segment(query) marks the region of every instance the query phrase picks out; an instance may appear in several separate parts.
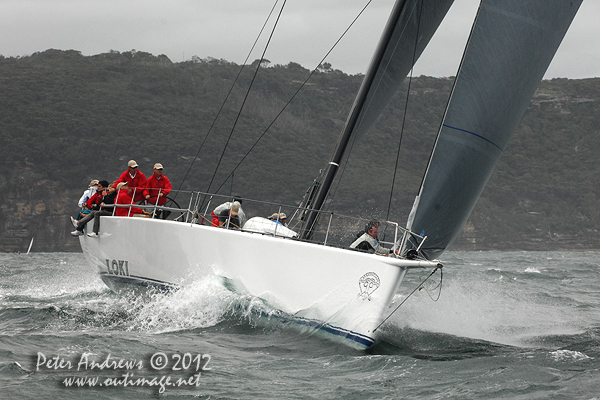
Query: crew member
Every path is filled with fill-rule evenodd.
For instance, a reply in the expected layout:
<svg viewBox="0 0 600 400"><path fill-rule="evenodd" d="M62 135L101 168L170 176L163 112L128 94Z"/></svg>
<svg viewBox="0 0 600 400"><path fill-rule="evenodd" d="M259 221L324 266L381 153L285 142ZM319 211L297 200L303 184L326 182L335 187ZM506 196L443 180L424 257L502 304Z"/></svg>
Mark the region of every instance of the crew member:
<svg viewBox="0 0 600 400"><path fill-rule="evenodd" d="M377 220L371 220L365 227L364 231L358 237L350 246L351 249L372 253L379 254L389 254L395 252L391 249L388 249L380 245L377 238L379 223Z"/></svg>
<svg viewBox="0 0 600 400"><path fill-rule="evenodd" d="M138 170L138 165L135 160L130 160L128 163L128 170L124 171L117 180L116 183L125 182L128 184L128 192L135 202L143 200L144 196L143 192L146 187L147 180L145 176L142 172Z"/></svg>
<svg viewBox="0 0 600 400"><path fill-rule="evenodd" d="M212 221L212 226L219 226L218 218L221 213L225 210L230 210L234 204L238 207L238 215L241 228L246 221L246 217L244 212L242 208L242 198L235 196L232 202L226 202L222 204L215 208L211 214L213 218Z"/></svg>
<svg viewBox="0 0 600 400"><path fill-rule="evenodd" d="M117 189L118 193L114 205L131 205L134 203L129 193L129 188L127 182L121 182L117 184ZM142 216L146 217L150 215L141 209L136 207L116 207L114 214L116 216Z"/></svg>
<svg viewBox="0 0 600 400"><path fill-rule="evenodd" d="M152 176L147 179L146 187L143 192L145 198L147 203L161 206L165 204L167 200L166 196L171 192L172 186L170 181L163 173L163 167L161 163L156 163L153 168L154 171ZM163 216L164 220L170 213L170 211L162 210L157 210L157 217Z"/></svg>
<svg viewBox="0 0 600 400"><path fill-rule="evenodd" d="M237 204L233 204L230 209L226 209L220 212L218 217L218 221L219 227L225 227L231 229L241 229L241 225L240 220L238 215L239 213L239 208Z"/></svg>

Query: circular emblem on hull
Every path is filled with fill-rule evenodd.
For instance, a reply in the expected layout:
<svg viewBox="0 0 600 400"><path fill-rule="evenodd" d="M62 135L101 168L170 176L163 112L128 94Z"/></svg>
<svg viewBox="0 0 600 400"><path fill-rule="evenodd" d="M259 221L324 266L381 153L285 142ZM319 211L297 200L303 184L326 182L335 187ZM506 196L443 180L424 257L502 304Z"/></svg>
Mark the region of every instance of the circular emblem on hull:
<svg viewBox="0 0 600 400"><path fill-rule="evenodd" d="M362 276L359 280L359 287L360 291L359 296L364 300L371 300L371 295L380 285L380 280L377 274L373 272L368 272Z"/></svg>

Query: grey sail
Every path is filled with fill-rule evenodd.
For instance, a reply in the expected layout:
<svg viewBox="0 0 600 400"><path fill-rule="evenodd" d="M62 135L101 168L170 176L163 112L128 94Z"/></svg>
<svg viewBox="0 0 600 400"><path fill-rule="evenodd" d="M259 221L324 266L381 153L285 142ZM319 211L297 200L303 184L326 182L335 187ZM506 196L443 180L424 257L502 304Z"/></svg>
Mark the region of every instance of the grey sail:
<svg viewBox="0 0 600 400"><path fill-rule="evenodd" d="M454 0L404 0L396 3L387 24L388 29L384 31L377 50L374 55L364 81L349 116L346 129L353 129L353 136L359 137L370 129L396 92L418 59L447 13ZM355 123L350 122L355 119Z"/></svg>
<svg viewBox="0 0 600 400"><path fill-rule="evenodd" d="M321 209L346 150L349 142L365 133L373 124L394 95L432 37L454 0L397 0L393 8L349 115L332 159L325 173L321 187L311 207L317 210ZM317 213L310 213L300 236L306 239L310 238Z"/></svg>
<svg viewBox="0 0 600 400"><path fill-rule="evenodd" d="M482 0L465 52L427 170L407 224L413 232L427 236L421 250L428 259L436 258L451 244L460 233L509 139L524 113L536 89L577 12L582 0Z"/></svg>

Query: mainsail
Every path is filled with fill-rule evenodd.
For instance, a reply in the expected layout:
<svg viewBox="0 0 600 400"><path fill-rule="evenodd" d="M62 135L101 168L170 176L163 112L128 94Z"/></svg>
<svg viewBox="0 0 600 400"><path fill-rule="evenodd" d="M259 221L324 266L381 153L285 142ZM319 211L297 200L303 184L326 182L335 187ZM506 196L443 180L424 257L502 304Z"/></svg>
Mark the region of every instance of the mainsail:
<svg viewBox="0 0 600 400"><path fill-rule="evenodd" d="M370 128L394 95L432 37L454 0L397 0L390 15L377 48L355 100L332 159L328 165L323 182L311 208L318 210L322 207L351 138L356 139ZM310 238L317 213L310 213L300 236L306 239Z"/></svg>
<svg viewBox="0 0 600 400"><path fill-rule="evenodd" d="M432 259L440 255L458 236L493 170L512 133L517 126L579 7L583 0L530 0L524 1L502 0L482 0L465 52L427 170L407 224L410 229L427 237L421 249L426 258Z"/></svg>

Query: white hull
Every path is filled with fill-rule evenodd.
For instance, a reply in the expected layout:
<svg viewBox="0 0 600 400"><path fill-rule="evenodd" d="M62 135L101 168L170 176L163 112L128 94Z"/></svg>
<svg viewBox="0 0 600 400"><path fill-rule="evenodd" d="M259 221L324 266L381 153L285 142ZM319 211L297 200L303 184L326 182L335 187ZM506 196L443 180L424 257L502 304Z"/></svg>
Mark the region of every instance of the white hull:
<svg viewBox="0 0 600 400"><path fill-rule="evenodd" d="M116 292L122 286L154 286L160 288L171 288L183 285L192 274L213 273L229 279L237 290L262 298L272 306L294 317L295 321L319 328L350 340L358 347L370 347L375 341L374 329L380 324L389 305L408 268L435 266L435 263L379 256L266 235L163 220L120 217L102 217L100 237L96 238L81 236L79 240L89 264L96 268L103 281Z"/></svg>

